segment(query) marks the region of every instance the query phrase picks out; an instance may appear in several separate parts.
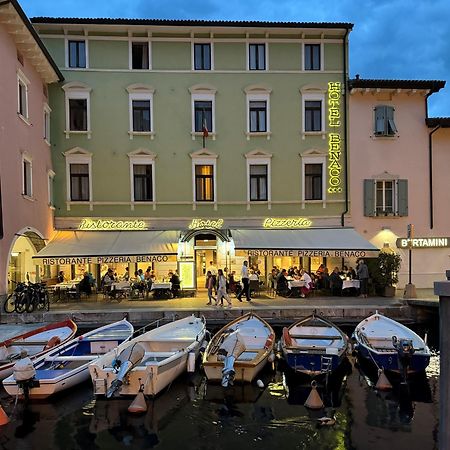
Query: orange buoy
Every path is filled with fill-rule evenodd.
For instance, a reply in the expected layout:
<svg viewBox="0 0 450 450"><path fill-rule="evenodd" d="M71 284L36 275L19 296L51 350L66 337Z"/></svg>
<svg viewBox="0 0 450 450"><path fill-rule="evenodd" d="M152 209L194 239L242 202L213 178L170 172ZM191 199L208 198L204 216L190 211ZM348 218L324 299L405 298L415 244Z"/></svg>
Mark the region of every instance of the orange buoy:
<svg viewBox="0 0 450 450"><path fill-rule="evenodd" d="M128 408L128 412L133 413L137 413L137 414L146 412L147 410L147 406L146 401L144 395L142 391L139 391L135 398Z"/></svg>
<svg viewBox="0 0 450 450"><path fill-rule="evenodd" d="M379 377L375 387L378 390L384 391L392 389L392 385L391 384L387 378L383 370L379 368L378 374L379 372Z"/></svg>
<svg viewBox="0 0 450 450"><path fill-rule="evenodd" d="M0 406L0 426L5 425L10 421L7 415L1 405Z"/></svg>
<svg viewBox="0 0 450 450"><path fill-rule="evenodd" d="M324 404L317 390L317 385L316 381L312 381L311 384L312 389L304 405L306 408L313 409L320 409L324 408Z"/></svg>

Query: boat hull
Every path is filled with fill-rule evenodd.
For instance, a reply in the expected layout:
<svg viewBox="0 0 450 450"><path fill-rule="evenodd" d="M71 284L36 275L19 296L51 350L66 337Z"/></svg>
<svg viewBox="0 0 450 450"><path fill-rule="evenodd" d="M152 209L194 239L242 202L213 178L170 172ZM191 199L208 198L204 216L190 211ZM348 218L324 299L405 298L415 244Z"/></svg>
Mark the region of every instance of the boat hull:
<svg viewBox="0 0 450 450"><path fill-rule="evenodd" d="M297 353L284 350L283 355L287 366L296 373L303 374L311 377L315 377L323 375L327 373L322 370L322 354L315 354ZM342 361L344 355L325 355L332 359L327 371L328 373L337 370Z"/></svg>
<svg viewBox="0 0 450 450"><path fill-rule="evenodd" d="M376 352L359 343L354 347L360 357L367 359L367 360L386 371L397 373L403 373L403 367L399 359L397 352L393 351L385 352ZM415 353L411 358L408 367L408 373L423 372L429 364L430 360L430 355L428 354L423 355Z"/></svg>

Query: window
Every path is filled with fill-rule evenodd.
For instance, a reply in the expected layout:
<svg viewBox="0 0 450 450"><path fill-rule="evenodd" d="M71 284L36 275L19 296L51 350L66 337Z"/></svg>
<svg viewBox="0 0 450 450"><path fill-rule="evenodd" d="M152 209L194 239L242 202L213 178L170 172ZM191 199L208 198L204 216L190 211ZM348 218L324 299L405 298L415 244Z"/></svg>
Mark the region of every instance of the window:
<svg viewBox="0 0 450 450"><path fill-rule="evenodd" d="M321 48L320 44L304 44L304 70L321 70Z"/></svg>
<svg viewBox="0 0 450 450"><path fill-rule="evenodd" d="M54 182L55 172L51 171L48 171L48 204L50 207L54 207Z"/></svg>
<svg viewBox="0 0 450 450"><path fill-rule="evenodd" d="M394 108L390 106L379 105L374 108L375 114L375 135L380 136L393 136L397 133L397 129L394 120Z"/></svg>
<svg viewBox="0 0 450 450"><path fill-rule="evenodd" d="M304 128L305 132L313 132L322 131L322 101L316 101L306 100L304 108L305 118Z"/></svg>
<svg viewBox="0 0 450 450"><path fill-rule="evenodd" d="M323 164L305 164L304 169L305 196L305 200L322 200L323 175Z"/></svg>
<svg viewBox="0 0 450 450"><path fill-rule="evenodd" d="M28 80L22 72L18 70L17 74L18 86L18 107L17 111L19 115L23 118L28 119L28 85L30 84Z"/></svg>
<svg viewBox="0 0 450 450"><path fill-rule="evenodd" d="M149 42L131 42L131 69L140 70L148 70L150 66L149 62L150 58L149 49Z"/></svg>
<svg viewBox="0 0 450 450"><path fill-rule="evenodd" d="M207 43L208 44L194 44L194 70L211 70L211 44Z"/></svg>
<svg viewBox="0 0 450 450"><path fill-rule="evenodd" d="M249 70L266 70L266 44L249 44L248 48L249 56Z"/></svg>
<svg viewBox="0 0 450 450"><path fill-rule="evenodd" d="M152 164L133 164L133 175L134 197L134 201L153 201L153 187Z"/></svg>
<svg viewBox="0 0 450 450"><path fill-rule="evenodd" d="M66 131L65 129L66 138L69 138L70 133L76 133L87 134L89 139L91 134L90 117L90 94L91 88L80 82L69 82L61 88L65 91L66 119Z"/></svg>
<svg viewBox="0 0 450 450"><path fill-rule="evenodd" d="M69 131L87 131L87 99L69 99Z"/></svg>
<svg viewBox="0 0 450 450"><path fill-rule="evenodd" d="M374 179L364 180L364 216L408 216L408 180L389 178L391 179Z"/></svg>
<svg viewBox="0 0 450 450"><path fill-rule="evenodd" d="M68 67L73 68L86 68L87 66L86 61L87 63L86 52L86 40L68 40Z"/></svg>
<svg viewBox="0 0 450 450"><path fill-rule="evenodd" d="M214 174L213 165L195 165L195 200L200 202L205 201L209 201L210 202L214 201Z"/></svg>
<svg viewBox="0 0 450 450"><path fill-rule="evenodd" d="M249 165L250 189L250 201L268 201L268 166L265 164L259 164L257 165Z"/></svg>
<svg viewBox="0 0 450 450"><path fill-rule="evenodd" d="M44 140L48 143L50 143L50 114L51 110L47 104L44 105L43 120L43 136Z"/></svg>
<svg viewBox="0 0 450 450"><path fill-rule="evenodd" d="M139 132L151 132L151 122L150 118L151 114L151 104L150 100L132 100L132 108L133 126L132 131Z"/></svg>
<svg viewBox="0 0 450 450"><path fill-rule="evenodd" d="M194 103L195 125L194 123L195 129L194 127L195 132L202 132L205 124L206 125L208 132L213 132L212 101L195 101Z"/></svg>
<svg viewBox="0 0 450 450"><path fill-rule="evenodd" d="M250 124L249 132L267 132L267 101L249 101L249 113Z"/></svg>
<svg viewBox="0 0 450 450"><path fill-rule="evenodd" d="M89 186L89 165L85 164L72 163L70 166L70 201L90 201Z"/></svg>
<svg viewBox="0 0 450 450"><path fill-rule="evenodd" d="M31 159L28 158L24 156L22 162L23 160L23 195L28 197L32 197L32 164Z"/></svg>

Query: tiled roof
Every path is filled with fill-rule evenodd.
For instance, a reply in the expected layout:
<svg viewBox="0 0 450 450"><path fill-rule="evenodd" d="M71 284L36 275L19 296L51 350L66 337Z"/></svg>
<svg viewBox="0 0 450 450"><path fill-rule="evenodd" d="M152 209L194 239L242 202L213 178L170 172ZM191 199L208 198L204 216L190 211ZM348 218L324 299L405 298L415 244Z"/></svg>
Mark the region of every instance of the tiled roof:
<svg viewBox="0 0 450 450"><path fill-rule="evenodd" d="M426 118L426 123L429 128L433 128L439 126L443 128L450 128L450 117L435 117L431 118Z"/></svg>
<svg viewBox="0 0 450 450"><path fill-rule="evenodd" d="M412 80L390 79L363 79L356 77L355 79L351 79L348 81L349 89L362 88L398 89L423 89L430 90L433 92L437 92L444 87L446 82L441 80Z"/></svg>
<svg viewBox="0 0 450 450"><path fill-rule="evenodd" d="M79 18L57 17L32 17L31 22L37 24L68 24L119 25L143 25L166 26L223 27L248 27L257 28L261 27L272 28L322 28L345 29L353 29L353 23L325 22L277 22L255 21L232 21L200 20L183 20L161 19L138 19L116 18Z"/></svg>

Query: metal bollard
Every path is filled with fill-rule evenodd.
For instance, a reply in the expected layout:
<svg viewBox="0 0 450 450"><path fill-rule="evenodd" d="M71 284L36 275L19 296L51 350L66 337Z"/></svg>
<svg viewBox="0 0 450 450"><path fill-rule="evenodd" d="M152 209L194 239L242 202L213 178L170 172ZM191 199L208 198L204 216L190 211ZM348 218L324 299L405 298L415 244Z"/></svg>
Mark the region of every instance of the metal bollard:
<svg viewBox="0 0 450 450"><path fill-rule="evenodd" d="M450 270L446 270L447 281L434 282L434 293L439 296L439 309L440 331L440 379L439 383L440 395L439 404L440 402L439 413L439 450L450 450L450 358L450 332L448 328L448 324L450 320Z"/></svg>

